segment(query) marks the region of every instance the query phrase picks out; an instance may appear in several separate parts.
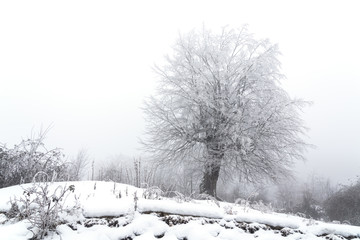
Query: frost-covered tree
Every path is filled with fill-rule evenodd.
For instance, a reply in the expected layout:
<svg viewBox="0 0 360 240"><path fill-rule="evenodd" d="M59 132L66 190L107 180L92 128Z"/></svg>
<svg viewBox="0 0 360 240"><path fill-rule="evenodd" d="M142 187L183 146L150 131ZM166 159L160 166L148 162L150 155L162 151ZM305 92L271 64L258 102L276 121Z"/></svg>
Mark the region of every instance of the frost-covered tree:
<svg viewBox="0 0 360 240"><path fill-rule="evenodd" d="M204 28L180 37L174 46L172 56L167 56L165 65L154 67L160 79L160 83L157 94L146 101L144 110L147 118L147 137L143 142L146 149L159 164L197 164L203 172L199 191L216 197L216 187L220 172L226 173L235 171L248 181L259 181L263 179L275 179L288 174L291 166L295 159L301 159L306 145L302 138L305 130L299 112L306 102L300 100L292 99L280 85L280 80L284 78L279 70L280 64L278 59L279 51L277 45L273 45L267 40L257 40L244 27L236 30L225 28L218 34Z"/></svg>
<svg viewBox="0 0 360 240"><path fill-rule="evenodd" d="M84 149L80 149L82 150L79 150L76 157L71 160L69 168L69 179L73 181L77 181L82 180L85 174L90 162L89 156L86 150Z"/></svg>

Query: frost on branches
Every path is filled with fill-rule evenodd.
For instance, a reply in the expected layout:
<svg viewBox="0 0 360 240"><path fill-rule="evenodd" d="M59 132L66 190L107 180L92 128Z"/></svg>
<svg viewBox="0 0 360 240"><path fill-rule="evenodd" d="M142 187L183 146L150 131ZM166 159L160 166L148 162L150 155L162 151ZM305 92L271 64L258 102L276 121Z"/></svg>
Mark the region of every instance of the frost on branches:
<svg viewBox="0 0 360 240"><path fill-rule="evenodd" d="M301 158L307 144L301 139L305 131L299 112L306 102L293 99L282 89L279 82L283 77L279 70L280 64L277 58L279 54L278 46L270 44L268 40L257 40L244 28L237 30L223 29L219 35L204 28L200 31L193 31L179 38L174 47L172 55L166 58L166 64L156 68L156 72L161 79L157 94L146 102L145 112L147 117L147 137L144 141L145 146L155 160L162 164L194 164L202 168L203 174L199 191L216 197L216 186L220 171L229 174L239 174L249 181L259 181L263 179L275 179L287 175L294 160Z"/></svg>

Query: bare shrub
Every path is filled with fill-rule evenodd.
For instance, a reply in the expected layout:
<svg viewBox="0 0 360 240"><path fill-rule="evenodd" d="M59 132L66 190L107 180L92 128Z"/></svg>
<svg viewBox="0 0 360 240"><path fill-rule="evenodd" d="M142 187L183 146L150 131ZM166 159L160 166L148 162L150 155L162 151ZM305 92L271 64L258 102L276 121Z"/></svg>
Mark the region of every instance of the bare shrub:
<svg viewBox="0 0 360 240"><path fill-rule="evenodd" d="M56 231L56 227L63 222L62 218L63 214L71 212L75 210L76 206L71 209L67 209L64 207L64 203L69 193L74 192L75 188L74 185L66 186L59 186L51 191L51 182L38 182L34 181L32 185L28 188L24 189L23 196L17 199L11 200L12 207L10 211L11 217L15 217L19 219L27 219L31 225L30 229L34 235L33 239L42 239L52 231ZM46 173L40 172L34 178L42 176L43 177L47 177Z"/></svg>
<svg viewBox="0 0 360 240"><path fill-rule="evenodd" d="M345 186L328 198L324 205L325 206L325 210L330 220L336 220L344 222L349 222L355 225L360 225L360 180L357 183L349 186Z"/></svg>
<svg viewBox="0 0 360 240"><path fill-rule="evenodd" d="M56 180L66 180L67 172L67 166L64 160L64 156L60 149L56 148L50 150L46 148L44 142L46 131L44 133L40 132L38 136L23 140L12 148L9 148L4 145L0 145L0 188L6 187L19 184L31 182L36 173L40 172L44 172L48 175L53 177Z"/></svg>

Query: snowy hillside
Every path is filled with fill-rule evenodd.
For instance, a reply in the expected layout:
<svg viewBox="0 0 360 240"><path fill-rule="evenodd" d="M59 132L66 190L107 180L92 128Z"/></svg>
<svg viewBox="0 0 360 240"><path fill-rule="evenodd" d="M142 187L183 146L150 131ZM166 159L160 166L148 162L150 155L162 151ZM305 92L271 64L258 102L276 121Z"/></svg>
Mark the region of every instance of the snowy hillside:
<svg viewBox="0 0 360 240"><path fill-rule="evenodd" d="M48 235L44 239L81 240L160 239L174 240L179 239L185 240L238 239L309 239L360 239L360 227L321 222L283 214L262 212L239 205L208 200L192 200L179 197L173 198L163 198L157 189L140 189L127 185L108 182L87 182L53 183L49 189L49 196L54 197L59 190L74 185L74 191L69 191L61 202L64 207L60 213L61 223L56 227L56 232ZM9 217L11 210L10 200L18 199L26 194L26 189L32 187L31 183L23 185L0 189L0 238L7 240L23 240L32 238L36 229L31 228L31 223L27 220L19 220Z"/></svg>

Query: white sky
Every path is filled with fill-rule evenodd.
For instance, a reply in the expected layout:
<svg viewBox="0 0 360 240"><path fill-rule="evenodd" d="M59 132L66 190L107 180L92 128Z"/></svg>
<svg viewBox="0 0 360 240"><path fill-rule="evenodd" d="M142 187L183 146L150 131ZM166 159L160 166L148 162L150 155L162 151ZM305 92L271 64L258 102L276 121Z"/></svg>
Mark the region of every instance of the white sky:
<svg viewBox="0 0 360 240"><path fill-rule="evenodd" d="M227 25L234 27L249 23L249 30L262 38L269 38L274 43L278 43L283 54L281 61L288 80L282 84L293 97L300 97L314 102L313 106L305 110L304 117L309 128L309 142L318 146L307 153L307 164L299 164L298 172L314 172L340 182L355 177L360 171L360 72L359 60L360 52L360 2L356 1L223 1L22 1L9 1L0 1L0 142L11 145L30 135L34 131L53 125L45 143L50 146L63 148L67 156L75 155L79 149L85 148L92 158L99 160L118 154L133 156L140 155L138 140L144 128L144 122L141 108L144 97L152 94L157 81L151 69L154 63L160 63L180 33L204 25L215 28Z"/></svg>

